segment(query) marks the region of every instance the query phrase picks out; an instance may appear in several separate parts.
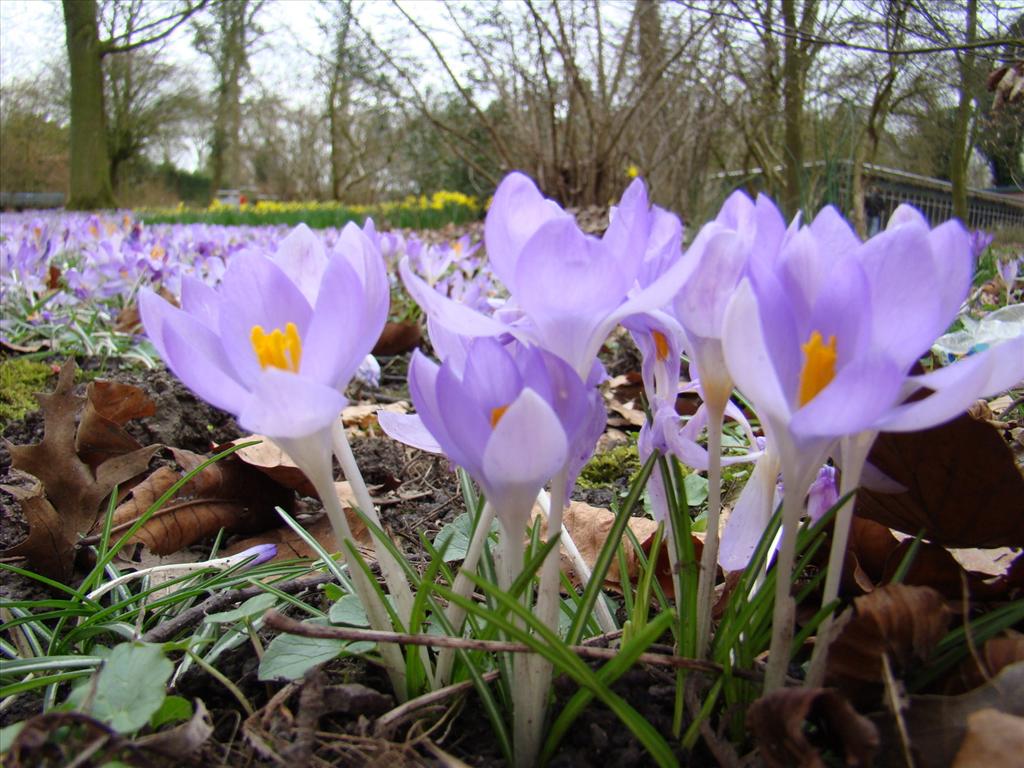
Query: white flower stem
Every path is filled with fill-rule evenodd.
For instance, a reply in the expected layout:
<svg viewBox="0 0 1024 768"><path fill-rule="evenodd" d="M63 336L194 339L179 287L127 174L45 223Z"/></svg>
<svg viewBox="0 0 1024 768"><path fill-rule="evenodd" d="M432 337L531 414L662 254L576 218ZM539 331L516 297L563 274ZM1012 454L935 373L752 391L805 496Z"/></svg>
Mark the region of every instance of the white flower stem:
<svg viewBox="0 0 1024 768"><path fill-rule="evenodd" d="M592 575L590 568L568 530L563 526L561 533L560 545L564 547L572 561L582 587L586 588ZM595 605L595 618L602 632L609 633L617 630L618 626L603 596L599 597ZM545 516L550 517L551 498L543 489L538 495L538 503Z"/></svg>
<svg viewBox="0 0 1024 768"><path fill-rule="evenodd" d="M785 674L790 664L790 657L797 607L792 594L793 568L797 552L797 535L800 529L800 519L804 514L804 498L807 494L808 472L806 468L792 467L793 461L783 463L782 474L783 493L782 498L782 539L775 557L775 607L772 614L771 631L771 644L768 651L768 664L765 670L765 694L781 688L785 682Z"/></svg>
<svg viewBox="0 0 1024 768"><path fill-rule="evenodd" d="M374 525L384 530L374 504L356 461L342 423L338 418L332 429L333 448L345 478L349 483L355 496L359 508ZM394 600L398 614L406 620L411 614L413 602L413 595L403 569L393 555L390 549L377 541L374 536L374 546L375 554L387 587Z"/></svg>
<svg viewBox="0 0 1024 768"><path fill-rule="evenodd" d="M721 451L722 433L725 404L716 398L705 400L708 418L708 508L706 520L706 532L700 565L697 598L696 637L696 659L704 658L710 646L711 632L711 622L719 545L719 521L721 509Z"/></svg>
<svg viewBox="0 0 1024 768"><path fill-rule="evenodd" d="M493 506L487 501L476 524L467 552L452 588L457 595L465 597L471 592L473 584L468 575L476 570L481 555L488 538L495 515ZM455 648L442 648L439 654L436 667L436 679L438 687L442 687L450 683L450 677L455 655ZM461 634L462 626L466 613L465 609L454 603L449 603L446 610L446 617L456 635Z"/></svg>
<svg viewBox="0 0 1024 768"><path fill-rule="evenodd" d="M522 699L515 704L515 764L521 768L534 765L540 746L552 673L552 664L542 656L538 654L528 656L524 665L527 674ZM555 547L548 555L541 567L540 581L535 613L543 624L557 634L560 605L560 547ZM566 496L567 468L563 467L552 480L547 529L548 539L563 532L562 525ZM517 674L518 681L525 679Z"/></svg>
<svg viewBox="0 0 1024 768"><path fill-rule="evenodd" d="M350 561L345 542L356 543L333 484L333 477L325 478L309 477L321 499L334 533L337 548L348 568L353 585L366 613L372 628L385 631L395 631L386 609L362 568ZM407 697L405 667L405 661L399 646L383 642L378 648L397 697L404 701Z"/></svg>
<svg viewBox="0 0 1024 768"><path fill-rule="evenodd" d="M836 515L822 599L822 606L828 605L838 597L844 561L855 504L855 498L851 496ZM840 489L840 497L846 496L858 487L868 453L878 432L868 431L842 440L842 471ZM834 611L826 617L819 626L805 685L809 687L821 687L824 683L828 654L835 617Z"/></svg>

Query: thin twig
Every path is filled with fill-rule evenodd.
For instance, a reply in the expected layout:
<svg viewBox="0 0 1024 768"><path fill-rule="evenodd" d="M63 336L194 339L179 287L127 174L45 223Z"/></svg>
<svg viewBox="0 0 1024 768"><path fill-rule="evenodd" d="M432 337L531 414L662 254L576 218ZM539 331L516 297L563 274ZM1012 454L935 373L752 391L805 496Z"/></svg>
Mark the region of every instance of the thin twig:
<svg viewBox="0 0 1024 768"><path fill-rule="evenodd" d="M409 634L332 626L324 626L302 623L271 609L264 614L264 623L266 627L290 634L313 638L386 643L507 653L533 653L532 649L526 644L504 641L489 641L464 638L418 634ZM720 674L724 672L723 667L717 663L664 654L644 653L636 659L639 663ZM615 658L619 651L615 649L572 645L567 648L582 658L599 660ZM764 681L761 673L748 670L734 669L729 673L735 677L756 682Z"/></svg>
<svg viewBox="0 0 1024 768"><path fill-rule="evenodd" d="M410 700L396 707L380 717L375 723L374 733L379 736L383 735L413 712L449 699L473 688L475 681L467 680L430 692ZM500 675L500 671L495 670L482 674L483 681L490 682L496 679Z"/></svg>
<svg viewBox="0 0 1024 768"><path fill-rule="evenodd" d="M213 595L204 601L157 625L143 635L140 641L148 643L162 643L171 639L181 631L201 622L207 615L221 611L229 607L266 592L262 586L253 586L237 590L227 590ZM322 584L334 581L333 576L326 574L318 574L311 577L307 576L286 581L268 584L276 590L289 594L293 594L309 588L314 588Z"/></svg>

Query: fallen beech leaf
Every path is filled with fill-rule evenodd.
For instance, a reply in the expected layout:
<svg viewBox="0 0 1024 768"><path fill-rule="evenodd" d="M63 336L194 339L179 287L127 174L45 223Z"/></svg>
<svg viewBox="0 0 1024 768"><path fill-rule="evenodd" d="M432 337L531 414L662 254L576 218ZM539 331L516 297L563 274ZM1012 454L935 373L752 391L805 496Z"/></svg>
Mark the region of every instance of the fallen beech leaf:
<svg viewBox="0 0 1024 768"><path fill-rule="evenodd" d="M396 322L387 322L384 327L381 334L372 351L374 356L389 356L400 355L411 351L418 346L421 340L421 331L418 323Z"/></svg>
<svg viewBox="0 0 1024 768"><path fill-rule="evenodd" d="M294 494L257 470L230 456L209 466L193 477L146 522L128 543L142 543L152 552L159 555L172 553L215 534L223 527L230 533L252 533L274 526L279 520L274 508L279 506L290 512L294 501ZM169 466L163 466L134 488L130 497L115 510L113 522L116 529L134 522L182 476ZM203 458L178 450L175 455L185 458L187 464L196 466Z"/></svg>
<svg viewBox="0 0 1024 768"><path fill-rule="evenodd" d="M747 726L752 732L765 765L771 768L822 768L826 765L819 750L842 754L846 767L869 766L881 744L877 728L871 721L860 715L840 693L832 689L791 688L778 690L764 696L753 703L747 713ZM809 739L804 724L812 723L814 743Z"/></svg>
<svg viewBox="0 0 1024 768"><path fill-rule="evenodd" d="M75 363L70 359L61 369L57 384L52 393L37 395L44 417L44 438L38 445L16 446L4 441L10 453L13 468L31 474L40 480L46 504L34 501L23 509L30 528L28 539L3 552L0 556L27 556L31 567L59 580L65 580L72 574L75 548L79 539L94 527L104 500L115 487L136 477L148 469L150 459L161 446L155 445L137 449L104 460L93 469L76 454L76 416L86 400L73 394ZM51 508L57 515L56 529L51 513Z"/></svg>
<svg viewBox="0 0 1024 768"><path fill-rule="evenodd" d="M257 440L262 441L255 445L244 447L233 454L241 461L258 469L281 485L296 491L301 495L316 498L317 494L312 484L305 475L290 458L270 439L262 435L253 434L218 447L213 450L219 452L232 446Z"/></svg>
<svg viewBox="0 0 1024 768"><path fill-rule="evenodd" d="M844 565L843 581L844 589L847 593L854 592L858 589L865 593L872 591L883 579L886 565L893 552L898 548L899 542L888 527L867 519L855 515L852 519Z"/></svg>
<svg viewBox="0 0 1024 768"><path fill-rule="evenodd" d="M587 564L593 565L614 523L615 515L609 510L592 506L583 502L571 501L563 514L563 525L569 533ZM631 517L628 524L648 557L658 523L648 518ZM659 553L656 568L656 575L662 587L670 598L674 593L672 575L667 553L664 545ZM624 538L630 579L634 584L639 575L639 561L628 538ZM613 558L605 582L607 588L621 591L622 580L619 571L617 558ZM575 568L564 546L561 551L562 569L572 581L578 582ZM534 520L540 520L542 534L546 536L546 519L541 509L536 504L531 514ZM699 538L693 537L696 558L700 559L703 543Z"/></svg>
<svg viewBox="0 0 1024 768"><path fill-rule="evenodd" d="M259 535L236 542L225 550L225 556L233 555L260 544L275 544L277 549L276 556L269 562L297 559L306 559L318 557L315 551L290 527L284 526L267 531ZM374 548L371 535L358 515L351 508L345 507L345 513L358 549L365 560L369 563L375 562ZM311 534L320 545L329 552L336 553L338 549L330 522L326 516L322 516L306 527L306 531Z"/></svg>
<svg viewBox="0 0 1024 768"><path fill-rule="evenodd" d="M886 475L907 488L906 493L884 494L862 489L857 493L856 513L892 528L914 535L923 529L927 540L949 547L1024 547L1024 478L1014 462L1013 454L997 429L966 414L941 426L913 433L879 435L868 460Z"/></svg>
<svg viewBox="0 0 1024 768"><path fill-rule="evenodd" d="M974 768L981 765L987 768L1016 768L1020 766L1024 750L1024 718L1011 715L992 709L984 709L969 715L967 723L967 732L951 768Z"/></svg>
<svg viewBox="0 0 1024 768"><path fill-rule="evenodd" d="M950 765L964 740L970 715L981 710L992 709L1019 717L1024 716L1024 662L1019 662L1006 668L997 676L984 685L960 696L931 695L913 695L909 697L909 705L904 714L904 719L918 765L927 768ZM872 717L882 730L883 740L889 744L889 721L887 716L878 718ZM904 765L902 760L893 760L890 765Z"/></svg>
<svg viewBox="0 0 1024 768"><path fill-rule="evenodd" d="M963 588L966 583L970 597L977 600L997 599L1005 595L1007 587L1004 581L990 578L984 574L966 571L946 548L930 542L921 542L902 583L932 587L948 599L957 600L963 596ZM912 539L906 539L895 548L887 562L883 575L883 581L891 580L897 569L915 543Z"/></svg>
<svg viewBox="0 0 1024 768"><path fill-rule="evenodd" d="M106 459L142 448L140 444L122 428L128 420L150 416L156 413L155 405L142 389L128 384L106 381L94 381L88 385L85 403L76 435L75 451L93 470Z"/></svg>
<svg viewBox="0 0 1024 768"><path fill-rule="evenodd" d="M972 690L998 674L1007 667L1020 662L1024 662L1024 634L1007 629L1004 634L991 638L981 647L976 655L970 654L946 682L945 689L946 694L954 694Z"/></svg>
<svg viewBox="0 0 1024 768"><path fill-rule="evenodd" d="M950 613L943 597L935 590L927 587L888 584L854 600L854 605L843 613L841 629L830 649L828 662L827 679L837 684L848 694L861 693L867 694L883 679L882 654L886 654L896 673L906 669L915 661L926 660L940 639L945 635L950 619Z"/></svg>
<svg viewBox="0 0 1024 768"><path fill-rule="evenodd" d="M16 486L1 486L18 500L22 511L30 526L28 534L21 542L1 552L5 558L24 557L37 573L62 582L68 581L73 569L73 558L69 556L77 542L76 532L67 529L61 517L43 494L41 486L37 485L34 489L27 491Z"/></svg>
<svg viewBox="0 0 1024 768"><path fill-rule="evenodd" d="M377 412L382 411L399 414L408 414L411 406L405 401L398 402L384 405L377 403L371 403L351 405L343 409L341 416L344 426L348 429L368 430L378 425Z"/></svg>

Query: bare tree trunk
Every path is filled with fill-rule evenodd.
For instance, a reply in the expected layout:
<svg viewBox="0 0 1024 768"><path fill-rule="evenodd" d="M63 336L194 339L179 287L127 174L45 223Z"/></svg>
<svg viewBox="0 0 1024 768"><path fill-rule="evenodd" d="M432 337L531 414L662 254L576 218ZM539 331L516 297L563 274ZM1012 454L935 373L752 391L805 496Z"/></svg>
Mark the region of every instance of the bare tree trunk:
<svg viewBox="0 0 1024 768"><path fill-rule="evenodd" d="M97 16L98 10L95 0L63 0L63 7L70 74L71 97L70 164L70 187L67 208L73 210L112 208L116 205L112 190L107 142L102 67L101 63L103 50L99 37Z"/></svg>
<svg viewBox="0 0 1024 768"><path fill-rule="evenodd" d="M783 69L784 123L784 171L785 185L783 195L783 207L790 217L800 210L803 200L804 149L803 126L804 86L807 66L806 55L800 34L801 26L797 16L796 0L783 0L782 6L785 32ZM811 1L804 9L804 15L813 13Z"/></svg>
<svg viewBox="0 0 1024 768"><path fill-rule="evenodd" d="M960 96L955 122L950 174L952 183L953 213L966 225L968 221L967 174L969 160L972 148L969 141L969 128L971 105L971 87L974 75L975 55L972 49L968 48L960 53ZM975 41L977 30L977 0L968 0L966 8L966 41L969 45Z"/></svg>

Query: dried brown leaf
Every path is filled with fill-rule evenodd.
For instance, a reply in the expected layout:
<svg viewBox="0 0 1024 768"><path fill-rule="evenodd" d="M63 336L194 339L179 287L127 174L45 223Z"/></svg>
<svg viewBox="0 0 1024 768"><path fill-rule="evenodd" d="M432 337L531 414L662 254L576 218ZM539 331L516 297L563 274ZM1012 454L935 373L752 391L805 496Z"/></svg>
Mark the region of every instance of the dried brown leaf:
<svg viewBox="0 0 1024 768"><path fill-rule="evenodd" d="M53 577L64 579L70 576L74 559L73 550L79 539L94 527L104 500L116 486L126 483L146 471L150 460L160 445L136 448L120 455L113 455L92 468L76 452L77 415L87 400L73 393L75 365L70 359L61 369L57 384L52 393L37 395L44 417L44 437L39 444L20 446L5 443L10 451L12 466L39 479L47 504L32 501L24 510L30 529L28 540L0 554L7 557L16 553L28 555L30 568L46 568ZM54 526L50 509L56 512L60 534Z"/></svg>
<svg viewBox="0 0 1024 768"><path fill-rule="evenodd" d="M279 527L234 543L225 551L225 555L233 555L260 544L276 544L277 552L272 561L316 558L317 554L291 527ZM358 549L365 560L369 563L375 562L374 546L371 535L360 517L349 507L353 503L345 498L351 493L347 488L339 488L339 497L344 505L347 520ZM332 553L339 551L330 522L325 515L304 527L323 548ZM336 482L336 487L344 485Z"/></svg>
<svg viewBox="0 0 1024 768"><path fill-rule="evenodd" d="M938 642L945 635L950 619L950 613L943 597L935 590L927 587L888 584L856 599L853 606L845 613L841 630L830 649L827 678L850 692L859 691L864 684L875 685L883 680L882 654L886 655L897 673L908 668L913 662L927 659Z"/></svg>
<svg viewBox="0 0 1024 768"><path fill-rule="evenodd" d="M1015 463L1013 454L997 429L966 414L941 426L913 433L880 435L868 458L876 467L908 490L902 494L885 494L863 489L857 493L857 514L912 535L924 529L926 539L948 547L1024 547L1024 478Z"/></svg>
<svg viewBox="0 0 1024 768"><path fill-rule="evenodd" d="M945 690L946 694L956 694L971 690L983 684L1000 673L1005 668L1019 662L1024 662L1024 634L1007 629L1004 634L991 638L985 642L976 655L970 655L946 681Z"/></svg>
<svg viewBox="0 0 1024 768"><path fill-rule="evenodd" d="M420 345L421 337L421 330L418 323L396 322L387 322L381 334L372 351L375 356L390 356L403 354L411 351Z"/></svg>
<svg viewBox="0 0 1024 768"><path fill-rule="evenodd" d="M991 578L985 574L966 571L947 549L937 544L925 542L920 544L903 578L903 584L927 586L935 589L948 599L955 600L962 598L965 584L971 598L977 600L999 599L1006 594L1007 585L1004 580ZM882 577L884 581L890 580L915 543L912 539L906 539L897 546L888 560Z"/></svg>
<svg viewBox="0 0 1024 768"><path fill-rule="evenodd" d="M1018 768L1024 758L1024 718L1007 714L994 709L984 709L969 715L967 723L967 732L951 768L975 768L981 766L988 768Z"/></svg>
<svg viewBox="0 0 1024 768"><path fill-rule="evenodd" d="M256 468L284 487L293 489L301 495L316 498L317 494L311 482L292 460L270 439L262 435L254 434L213 449L218 452L232 446L257 440L262 441L254 445L245 447L232 454L243 462Z"/></svg>
<svg viewBox="0 0 1024 768"><path fill-rule="evenodd" d="M172 553L215 534L222 528L231 533L253 533L277 525L278 517L274 508L279 506L290 512L294 499L294 494L262 473L240 461L228 457L209 466L193 477L146 522L128 543L141 543L154 553L160 555ZM165 465L134 488L131 497L115 510L113 523L116 529L126 527L136 520L180 479L181 473ZM175 453L191 467L203 458L179 450Z"/></svg>
<svg viewBox="0 0 1024 768"><path fill-rule="evenodd" d="M63 525L63 520L42 492L42 487L37 485L33 492L13 486L3 486L3 490L12 494L19 502L22 512L30 524L28 535L16 545L3 551L3 557L24 557L37 573L65 583L72 574L74 560L69 555L77 542L77 536Z"/></svg>
<svg viewBox="0 0 1024 768"><path fill-rule="evenodd" d="M106 381L94 381L88 385L85 402L76 436L75 449L80 458L94 470L106 460L138 449L143 447L123 429L123 425L129 420L150 416L156 413L155 405L142 389L128 384Z"/></svg>
<svg viewBox="0 0 1024 768"><path fill-rule="evenodd" d="M583 502L571 501L563 514L563 525L571 536L586 563L592 567L614 524L615 515L609 510L592 506ZM628 524L648 557L658 523L648 518L631 517ZM674 595L672 573L664 543L657 557L656 576L668 595ZM639 560L628 538L624 538L630 580L635 583L639 575ZM619 572L618 559L614 557L604 583L606 588L621 591L622 579ZM575 568L566 550L562 548L562 568L572 581L578 581ZM536 505L533 510L533 519L541 521L542 534L546 536L545 518L541 509ZM703 543L699 538L693 538L697 559L701 554Z"/></svg>
<svg viewBox="0 0 1024 768"><path fill-rule="evenodd" d="M984 685L960 696L932 695L913 695L909 697L909 706L905 712L904 718L918 766L922 768L934 768L951 765L966 735L969 718L973 713L986 709L993 709L1019 717L1024 716L1024 661L1007 667L997 676ZM876 720L883 729L883 740L888 741L885 729L891 727L886 719ZM889 760L888 765L903 765L902 761Z"/></svg>
<svg viewBox="0 0 1024 768"><path fill-rule="evenodd" d="M846 767L869 766L881 743L877 729L871 721L857 713L847 699L833 689L794 688L778 690L764 696L753 703L747 712L747 726L753 733L762 758L768 768L825 768L821 750L844 755ZM814 742L810 739L804 723L813 724Z"/></svg>

